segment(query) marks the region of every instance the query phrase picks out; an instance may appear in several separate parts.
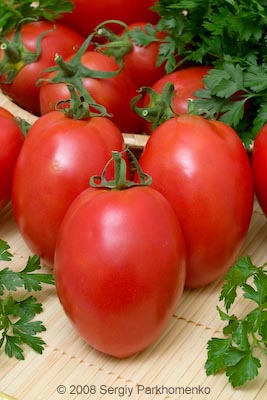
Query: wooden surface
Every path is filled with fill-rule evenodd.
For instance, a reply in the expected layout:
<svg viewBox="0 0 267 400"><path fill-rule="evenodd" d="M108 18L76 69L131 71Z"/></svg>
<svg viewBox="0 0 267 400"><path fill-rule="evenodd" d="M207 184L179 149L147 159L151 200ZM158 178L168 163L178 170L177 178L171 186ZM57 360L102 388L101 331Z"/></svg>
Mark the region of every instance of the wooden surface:
<svg viewBox="0 0 267 400"><path fill-rule="evenodd" d="M216 311L222 280L218 280L210 285L196 290L185 290L180 303L168 326L156 343L141 353L123 360L117 360L94 350L79 337L64 314L53 287L47 286L37 296L44 306L44 311L39 317L44 323L48 330L41 335L47 344L43 354L39 355L27 349L25 362L9 359L0 349L0 392L5 392L16 397L20 400L66 400L70 399L83 400L88 399L103 400L107 399L156 400L201 399L238 400L265 400L267 396L267 364L264 360L259 375L254 381L238 389L233 389L223 374L207 377L204 368L207 341L213 336L220 336L223 325ZM248 234L240 255L250 255L253 261L260 264L267 261L267 221L256 202L253 216ZM0 238L8 241L15 256L10 266L15 269L20 269L25 263L31 253L24 243L14 223L11 206L9 204L0 214ZM240 296L233 310L240 314L246 310L247 302ZM21 113L2 96L0 100L0 105L8 106L11 112ZM92 395L80 393L80 389L95 391ZM140 389L146 387L146 392ZM32 121L36 118L29 116ZM58 392L66 390L64 394ZM116 394L111 392L117 390ZM5 264L0 264L0 268Z"/></svg>

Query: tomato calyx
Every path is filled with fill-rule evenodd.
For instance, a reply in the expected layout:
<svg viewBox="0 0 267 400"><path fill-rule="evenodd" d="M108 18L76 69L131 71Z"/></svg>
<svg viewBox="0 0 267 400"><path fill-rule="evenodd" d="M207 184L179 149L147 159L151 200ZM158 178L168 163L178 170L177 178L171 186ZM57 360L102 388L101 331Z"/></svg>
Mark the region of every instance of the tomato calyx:
<svg viewBox="0 0 267 400"><path fill-rule="evenodd" d="M164 122L173 117L177 115L174 111L172 107L172 102L174 95L174 87L173 83L169 82L164 86L162 93L158 93L150 87L142 87L138 90L140 94L133 98L131 102L131 106L134 111L142 118L146 120L147 122L152 123L152 131ZM149 95L149 103L144 107L138 106L138 102L144 97L144 93Z"/></svg>
<svg viewBox="0 0 267 400"><path fill-rule="evenodd" d="M121 21L117 20L107 20L97 26L95 30L95 37L102 38L106 39L108 41L103 44L99 43L95 43L96 50L101 52L106 55L113 56L118 64L122 67L123 65L123 59L126 54L132 51L133 47L133 43L130 39L128 25ZM125 29L125 33L118 35L111 29L106 26L111 23L118 25Z"/></svg>
<svg viewBox="0 0 267 400"><path fill-rule="evenodd" d="M90 178L90 186L96 188L104 188L116 190L122 190L136 186L147 186L151 185L152 181L151 176L143 172L141 168L137 159L131 150L128 148L122 152L116 151L112 151L112 157L105 166L101 175L95 175ZM123 155L127 152L131 158L133 162L137 172L139 179L138 181L129 180L127 177L127 165ZM114 164L114 179L108 180L106 178L106 171L112 161Z"/></svg>
<svg viewBox="0 0 267 400"><path fill-rule="evenodd" d="M39 85L43 82L54 83L63 83L71 85L75 87L83 98L90 104L94 104L95 102L89 93L84 86L83 82L83 78L89 78L104 79L113 78L121 72L121 67L114 71L107 71L93 70L82 65L81 61L82 55L86 52L88 48L91 43L95 33L93 33L87 37L87 38L79 49L71 59L66 62L61 55L57 54L56 55L54 60L56 65L46 69L44 73L56 72L51 78L42 78L38 80L37 84ZM105 107L102 106L104 111Z"/></svg>
<svg viewBox="0 0 267 400"><path fill-rule="evenodd" d="M27 121L23 118L17 117L15 117L15 121L16 123L20 128L24 136L26 136L28 132L32 125Z"/></svg>
<svg viewBox="0 0 267 400"><path fill-rule="evenodd" d="M68 89L70 93L70 99L61 100L56 103L55 110L63 112L66 117L74 119L86 119L94 117L111 117L112 115L107 112L106 108L102 105L96 103L92 97L91 102L88 102L84 97L80 95L77 89L73 85L67 84Z"/></svg>
<svg viewBox="0 0 267 400"><path fill-rule="evenodd" d="M11 84L19 72L23 68L27 65L37 61L41 54L41 42L44 36L53 31L49 30L41 33L38 37L36 43L36 52L32 52L26 49L23 44L21 32L21 25L27 21L23 20L21 24L18 25L11 40L6 37L0 37L0 49L2 50L3 54L2 60L0 64L0 75L4 75L5 80L1 79L1 83L6 84ZM29 19L32 21L34 19Z"/></svg>

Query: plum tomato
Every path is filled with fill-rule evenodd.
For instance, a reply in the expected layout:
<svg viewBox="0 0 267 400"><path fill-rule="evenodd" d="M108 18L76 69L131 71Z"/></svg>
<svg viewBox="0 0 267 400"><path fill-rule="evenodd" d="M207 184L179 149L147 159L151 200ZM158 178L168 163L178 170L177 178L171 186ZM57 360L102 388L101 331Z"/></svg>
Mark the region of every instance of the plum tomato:
<svg viewBox="0 0 267 400"><path fill-rule="evenodd" d="M235 260L238 255L248 229L252 215L254 196L252 173L248 156L240 138L232 128L221 121L207 120L199 116L184 114L178 117L174 117L163 123L152 133L140 158L141 169L152 177L152 187L158 190L169 200L175 211L184 235L187 251L187 270L185 286L190 287L197 287L210 283L225 273Z"/></svg>
<svg viewBox="0 0 267 400"><path fill-rule="evenodd" d="M64 217L57 239L54 268L57 292L63 308L78 332L90 345L100 351L118 358L123 358L143 350L157 339L165 328L177 306L183 293L185 274L185 245L180 226L168 201L157 191L149 186L136 186L121 190L90 187L81 193L73 202Z"/></svg>
<svg viewBox="0 0 267 400"><path fill-rule="evenodd" d="M48 264L53 265L55 245L59 227L66 210L77 195L89 185L90 176L101 172L104 166L109 159L113 150L121 151L124 147L124 143L122 134L115 124L106 117L95 117L78 120L66 117L62 111L53 111L41 117L33 124L26 137L15 167L13 183L12 200L14 215L18 228L28 247Z"/></svg>
<svg viewBox="0 0 267 400"><path fill-rule="evenodd" d="M267 125L265 124L255 138L254 143L252 154L252 167L255 189L255 193L258 201L266 217L267 217Z"/></svg>
<svg viewBox="0 0 267 400"><path fill-rule="evenodd" d="M21 129L17 123L16 124L15 117L9 111L2 107L0 107L0 178L1 182L0 189L0 210L2 210L6 204L10 201L11 197L12 182L15 165L18 156L21 150L24 140L24 136Z"/></svg>

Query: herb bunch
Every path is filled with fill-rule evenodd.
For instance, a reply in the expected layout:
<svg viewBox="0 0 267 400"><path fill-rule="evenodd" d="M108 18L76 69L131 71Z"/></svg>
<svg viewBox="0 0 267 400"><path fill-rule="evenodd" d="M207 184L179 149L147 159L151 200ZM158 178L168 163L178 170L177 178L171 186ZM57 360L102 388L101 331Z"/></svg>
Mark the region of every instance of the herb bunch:
<svg viewBox="0 0 267 400"><path fill-rule="evenodd" d="M131 38L138 44L144 46L153 41L157 41L156 31L163 31L167 33L164 43L161 43L158 59L158 65L166 61L166 72L169 73L180 67L186 62L204 65L210 65L214 67L205 80L205 89L196 93L198 99L194 101L194 113L203 115L207 117L221 119L237 130L247 148L253 141L259 130L267 120L266 108L267 104L267 43L267 0L218 0L182 0L178 2L174 0L159 0L155 9L160 14L160 19L153 33L153 28L149 25L146 36L137 29L131 33ZM236 89L240 95L236 99Z"/></svg>
<svg viewBox="0 0 267 400"><path fill-rule="evenodd" d="M37 334L47 329L45 327L41 321L35 321L33 317L42 312L42 305L38 303L37 299L28 293L34 291L40 291L42 288L42 284L50 284L54 285L54 279L52 274L34 272L41 268L39 257L34 255L28 258L25 268L21 272L16 272L6 267L0 271L0 349L3 345L5 353L10 357L14 357L19 360L24 359L24 345L28 346L37 352L41 354L43 351L45 343ZM11 261L13 256L9 251L10 248L7 242L0 240L0 260L5 261ZM18 296L13 295L19 288L24 289L24 292Z"/></svg>
<svg viewBox="0 0 267 400"><path fill-rule="evenodd" d="M256 377L261 366L261 362L258 353L267 356L267 264L258 267L253 264L250 257L245 257L239 259L228 272L226 279L221 291L220 298L224 303L225 311L217 307L221 320L228 322L223 331L225 338L213 338L208 341L208 357L205 366L207 375L217 374L224 371L233 387L240 386ZM236 298L238 290L241 290L244 298L250 301L250 306L255 305L243 318L239 318L234 314L230 314L229 311Z"/></svg>
<svg viewBox="0 0 267 400"><path fill-rule="evenodd" d="M0 9L0 32L2 36L6 35L20 23L22 19L28 18L41 19L45 19L51 21L53 21L61 16L61 14L67 12L71 12L73 8L73 3L68 0L57 0L56 2L53 0L40 0L36 1L28 0L1 0Z"/></svg>

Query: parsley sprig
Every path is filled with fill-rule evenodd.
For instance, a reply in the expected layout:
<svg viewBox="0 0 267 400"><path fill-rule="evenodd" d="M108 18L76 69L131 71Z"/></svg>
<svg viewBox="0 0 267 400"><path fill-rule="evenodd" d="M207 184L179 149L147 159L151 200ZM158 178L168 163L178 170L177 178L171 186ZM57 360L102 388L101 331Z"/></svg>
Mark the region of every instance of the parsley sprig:
<svg viewBox="0 0 267 400"><path fill-rule="evenodd" d="M254 56L248 57L246 63L235 63L232 57L226 55L223 62L215 68L210 70L203 80L206 88L198 90L196 93L197 98L191 102L191 107L194 113L202 115L207 118L218 119L225 122L238 131L241 138L246 147L249 148L261 128L267 121L267 63L258 64Z"/></svg>
<svg viewBox="0 0 267 400"><path fill-rule="evenodd" d="M149 32L144 39L144 32L140 35L137 29L131 33L131 38L139 45L145 45L149 42L156 40L156 31L162 31L166 32L165 42L161 44L157 62L161 64L166 61L166 72L169 73L189 62L201 65L210 65L214 67L205 80L205 89L196 93L198 99L194 101L194 107L192 112L203 115L208 118L219 118L231 126L237 131L247 148L251 146L255 137L267 119L267 90L266 86L267 78L267 0L227 0L223 1L210 0L158 0L155 10L160 14L160 19L153 32L153 28L149 26ZM240 97L233 96L237 90Z"/></svg>
<svg viewBox="0 0 267 400"><path fill-rule="evenodd" d="M224 371L233 387L240 386L256 377L261 366L261 362L258 354L264 354L267 358L267 264L258 267L253 264L250 257L247 256L239 259L228 272L226 279L221 291L220 300L224 302L225 312L218 305L217 307L221 320L228 322L223 331L225 338L213 338L208 341L208 355L205 367L207 375L215 374ZM243 318L239 318L234 314L228 313L235 300L240 289L243 293L243 297L250 301L250 310Z"/></svg>
<svg viewBox="0 0 267 400"><path fill-rule="evenodd" d="M29 0L2 0L0 7L0 30L1 36L3 36L16 27L19 22L23 19L28 18L35 18L44 19L52 21L60 17L63 12L71 12L73 8L73 3L68 0L41 0L37 1Z"/></svg>
<svg viewBox="0 0 267 400"><path fill-rule="evenodd" d="M22 271L16 272L6 267L0 270L0 348L4 346L5 353L10 357L14 357L20 360L24 359L24 345L27 345L38 353L42 354L45 343L37 334L47 330L41 321L35 321L34 317L42 312L42 306L34 296L26 294L33 291L40 291L42 288L42 284L54 284L54 279L52 274L42 273L34 273L41 268L40 263L40 258L35 255L28 258L26 265ZM0 260L5 261L12 261L13 255L9 252L10 247L7 242L0 239ZM23 289L23 294L19 293L19 296L13 296L18 289Z"/></svg>

